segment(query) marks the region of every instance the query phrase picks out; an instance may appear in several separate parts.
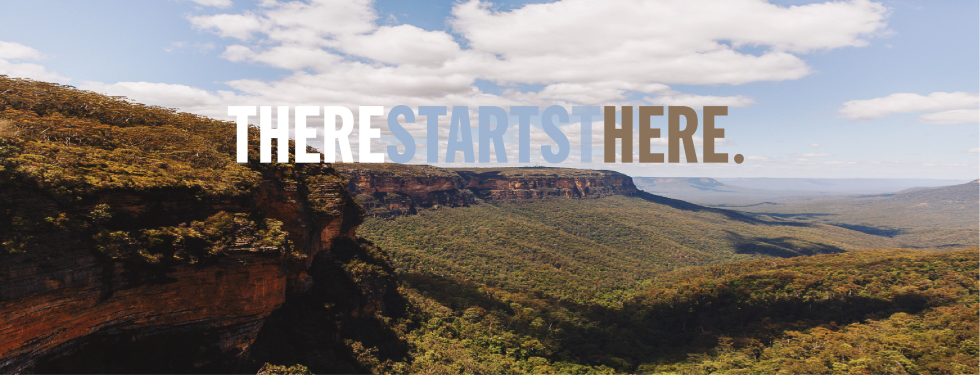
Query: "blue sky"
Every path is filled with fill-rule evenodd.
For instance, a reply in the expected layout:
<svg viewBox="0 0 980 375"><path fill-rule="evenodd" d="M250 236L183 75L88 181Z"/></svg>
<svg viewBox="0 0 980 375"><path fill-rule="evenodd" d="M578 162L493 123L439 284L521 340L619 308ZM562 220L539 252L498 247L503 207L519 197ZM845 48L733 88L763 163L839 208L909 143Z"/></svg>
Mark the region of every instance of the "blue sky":
<svg viewBox="0 0 980 375"><path fill-rule="evenodd" d="M574 131L572 156L562 166L619 170L635 176L782 177L976 178L980 175L978 114L980 83L980 10L976 1L854 1L848 2L735 0L590 2L571 0L548 2L374 1L315 0L298 2L228 0L110 1L0 1L0 74L61 82L83 88L225 119L228 105L375 105L469 105L541 105L730 105L729 115L717 122L727 132L717 151L748 156L745 164L631 164L579 163ZM425 162L424 119L416 126L407 126L420 146L414 162ZM508 133L510 165L516 165L516 124ZM533 165L544 165L536 149L549 140L533 136ZM601 131L595 124L593 153L601 153ZM387 135L372 146L376 150L394 141ZM448 115L440 131L444 140L448 133ZM562 129L573 132L577 123Z"/></svg>

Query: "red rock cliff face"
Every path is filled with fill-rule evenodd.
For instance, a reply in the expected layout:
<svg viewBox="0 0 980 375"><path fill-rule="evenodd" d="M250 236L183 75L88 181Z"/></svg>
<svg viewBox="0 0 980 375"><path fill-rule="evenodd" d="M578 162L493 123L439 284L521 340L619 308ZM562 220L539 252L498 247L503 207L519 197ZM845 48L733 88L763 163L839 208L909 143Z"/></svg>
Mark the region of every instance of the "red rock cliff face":
<svg viewBox="0 0 980 375"><path fill-rule="evenodd" d="M376 165L369 167L363 164L338 164L334 166L339 173L348 179L347 189L370 214L380 216L396 214L414 213L418 208L439 206L458 207L473 204L476 198L467 188L468 180L451 170L436 167L424 166L390 164Z"/></svg>
<svg viewBox="0 0 980 375"><path fill-rule="evenodd" d="M218 339L208 345L230 357L236 357L244 354L260 329L263 319L285 301L286 280L280 266L279 255L240 251L205 266L181 266L166 273L171 282L127 287L126 270L120 265L107 265L88 255L58 257L46 262L4 268L5 273L12 276L5 284L18 286L34 292L20 298L6 299L0 303L0 336L4 338L0 344L1 365L4 372L17 372L29 367L39 358L71 354L86 337L92 334L117 334L125 332L148 335L192 331L208 331Z"/></svg>
<svg viewBox="0 0 980 375"><path fill-rule="evenodd" d="M611 195L632 195L638 192L630 177L616 172L598 171L581 171L577 173L531 174L502 174L495 171L484 172L462 170L460 174L467 177L468 181L467 188L475 191L479 195L492 199L539 199L549 197L598 198Z"/></svg>
<svg viewBox="0 0 980 375"><path fill-rule="evenodd" d="M217 353L222 358L243 358L267 316L283 304L289 293L302 293L310 288L312 282L306 272L317 253L328 251L337 238L353 238L360 216L337 179L311 178L302 183L282 181L274 178L264 181L253 196L236 199L201 201L191 195L177 193L109 194L100 197L98 203L109 204L121 225L136 228L199 219L218 211L255 212L282 221L293 247L290 255L276 248L239 246L220 256L193 264L180 264L148 274L140 274L121 262L109 260L85 248L82 241L67 234L55 234L40 248L20 256L7 256L0 265L0 373L25 371L41 361L72 354L94 337L126 336L136 340L154 336L192 333L207 340L185 344L200 346L199 352ZM52 201L25 191L0 191L0 200L29 199L39 207L55 205Z"/></svg>
<svg viewBox="0 0 980 375"><path fill-rule="evenodd" d="M616 172L557 168L451 169L418 165L384 164L380 165L358 164L337 164L337 171L348 178L348 189L368 211L373 216L389 216L393 214L414 213L417 209L438 206L458 207L472 204L480 200L507 200L540 199L552 197L597 198L612 195L632 195L638 192L630 177Z"/></svg>

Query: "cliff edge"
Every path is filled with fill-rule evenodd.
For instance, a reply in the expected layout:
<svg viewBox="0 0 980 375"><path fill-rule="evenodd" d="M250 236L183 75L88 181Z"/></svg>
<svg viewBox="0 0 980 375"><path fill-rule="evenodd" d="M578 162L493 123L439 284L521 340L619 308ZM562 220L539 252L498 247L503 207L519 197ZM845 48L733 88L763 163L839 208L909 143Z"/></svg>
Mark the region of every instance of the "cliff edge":
<svg viewBox="0 0 980 375"><path fill-rule="evenodd" d="M259 336L277 337L265 321L292 301L312 300L336 304L337 321L383 314L390 311L397 285L386 254L355 236L364 213L347 192L344 179L326 165L236 163L234 159L235 125L58 85L0 76L0 338L0 372L255 372L266 358L254 356L251 349ZM329 369L345 372L365 371L352 358L336 358ZM361 264L357 276L344 274L350 264ZM257 133L249 137L257 153ZM275 357L276 352L265 350L266 357Z"/></svg>
<svg viewBox="0 0 980 375"><path fill-rule="evenodd" d="M347 189L371 216L387 216L417 212L420 208L468 206L481 201L542 199L558 197L593 199L613 195L634 195L639 192L629 176L613 171L539 167L501 168L446 168L424 165L388 164L333 164L334 168L347 179Z"/></svg>

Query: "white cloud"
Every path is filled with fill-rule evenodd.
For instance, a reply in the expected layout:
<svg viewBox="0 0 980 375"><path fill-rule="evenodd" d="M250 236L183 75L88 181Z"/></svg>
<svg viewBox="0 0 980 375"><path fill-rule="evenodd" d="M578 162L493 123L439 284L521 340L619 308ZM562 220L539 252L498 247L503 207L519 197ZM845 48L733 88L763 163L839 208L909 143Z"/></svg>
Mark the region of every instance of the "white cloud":
<svg viewBox="0 0 980 375"><path fill-rule="evenodd" d="M44 81L59 82L67 82L70 80L54 72L48 71L44 66L34 63L24 62L20 60L39 60L44 57L38 50L18 43L0 41L0 74L20 78L27 78Z"/></svg>
<svg viewBox="0 0 980 375"><path fill-rule="evenodd" d="M227 103L241 103L247 100L229 91L221 91L214 93L201 89L183 85L173 84L141 82L122 82L111 84L96 82L84 82L79 88L109 95L118 96L123 96L144 104L180 108L181 110L217 118L227 118Z"/></svg>
<svg viewBox="0 0 980 375"><path fill-rule="evenodd" d="M437 67L460 53L460 48L451 35L441 31L429 31L410 25L401 25L397 26L382 26L370 34L349 35L340 39L340 49L348 53L391 64L413 64Z"/></svg>
<svg viewBox="0 0 980 375"><path fill-rule="evenodd" d="M821 144L817 143L811 143L810 146L814 148L818 148L821 147Z"/></svg>
<svg viewBox="0 0 980 375"><path fill-rule="evenodd" d="M18 43L0 41L0 58L7 60L29 59L33 60L42 58L41 53L35 49Z"/></svg>
<svg viewBox="0 0 980 375"><path fill-rule="evenodd" d="M391 106L468 105L472 111L481 105L511 106L516 105L683 105L698 108L706 105L749 106L756 101L743 95L722 96L685 94L671 89L670 84L729 84L796 79L811 73L802 56L811 52L866 44L869 39L885 30L886 8L866 0L783 7L760 0L661 0L657 1L615 0L604 2L569 0L527 5L507 12L495 12L489 4L471 1L455 5L450 22L454 35L441 30L427 30L411 25L383 25L370 1L319 0L282 2L263 0L256 8L236 13L187 17L192 26L230 39L221 56L229 61L262 64L290 71L280 79L266 80L245 78L226 82L234 91L208 91L188 86L146 82L84 83L83 88L224 119L227 105L376 105ZM578 123L561 126L573 146L568 160L578 160L580 133ZM601 119L593 124L593 160L602 160ZM532 158L540 145L553 143L538 127L532 127ZM419 115L416 124L405 125L418 141L425 138L425 119ZM483 92L476 85L482 79L505 87L499 95ZM516 161L517 139L507 147L512 162ZM415 161L424 160L424 141L420 141ZM747 161L768 161L764 156L747 156ZM653 140L654 147L665 147L666 139ZM716 146L731 146L730 140L716 140ZM440 135L444 140L449 127L440 126ZM527 84L539 84L541 89L527 90ZM383 120L376 125L389 135ZM599 20L614 20L596 28ZM695 147L701 147L701 137L695 137ZM697 14L697 17L680 17L676 14ZM172 49L189 48L184 42ZM448 124L448 114L439 122ZM375 145L391 142L380 139Z"/></svg>
<svg viewBox="0 0 980 375"><path fill-rule="evenodd" d="M925 96L912 93L896 93L886 97L864 100L852 100L844 103L843 107L839 110L839 114L844 117L856 120L867 120L880 118L899 113L909 113L933 111L949 111L949 113L942 112L923 115L918 119L923 122L942 124L966 122L977 122L976 111L951 111L955 110L966 110L980 106L980 96L974 93L958 92L935 92Z"/></svg>
<svg viewBox="0 0 980 375"><path fill-rule="evenodd" d="M454 5L450 23L464 45L447 32L427 30L411 25L382 26L371 1L311 0L307 2L264 1L254 9L239 13L187 17L194 27L240 41L227 47L222 56L230 61L259 63L293 71L292 75L278 81L266 82L246 79L230 82L233 87L250 95L278 98L332 99L345 97L344 104L366 99L375 104L411 104L439 99L439 104L514 104L535 105L564 104L608 105L621 104L635 93L653 94L649 102L697 107L708 105L749 106L755 101L744 96L698 96L672 91L666 84L731 84L801 78L811 70L798 55L813 51L862 45L885 28L886 9L879 4L864 0L782 7L759 0L642 1L636 0L593 1L565 0L544 4L531 4L506 12L494 12L489 4L474 1ZM498 95L483 94L475 85L481 79L512 87L517 84L544 84L536 93L509 89ZM759 55L740 51L745 46L766 48ZM592 27L598 19L616 19L600 28ZM670 14L697 14L697 17L677 17Z"/></svg>
<svg viewBox="0 0 980 375"><path fill-rule="evenodd" d="M707 96L687 94L672 91L657 97L646 99L652 104L668 106L687 106L699 110L704 106L715 106L746 107L756 103L753 99L741 95L735 96Z"/></svg>
<svg viewBox="0 0 980 375"><path fill-rule="evenodd" d="M248 12L238 15L232 14L223 14L208 16L193 16L188 18L193 26L200 29L211 30L223 37L230 37L245 40L250 38L253 32L259 31L263 26L258 17Z"/></svg>
<svg viewBox="0 0 980 375"><path fill-rule="evenodd" d="M548 85L536 94L542 99L548 99L560 101L565 101L573 103L608 103L614 101L624 100L626 97L626 90L616 87L596 85L592 85L573 83L557 83Z"/></svg>
<svg viewBox="0 0 980 375"><path fill-rule="evenodd" d="M382 105L389 107L399 104L415 107L421 105L500 105L503 101L493 96L483 96L471 86L471 80L463 76L443 76L431 74L411 74L403 68L391 67L378 68L360 63L346 63L333 66L330 70L316 74L298 72L279 81L263 81L251 79L236 80L228 82L230 86L245 93L261 97L268 102L292 104L292 105L321 104L345 105L353 108L359 105Z"/></svg>
<svg viewBox="0 0 980 375"><path fill-rule="evenodd" d="M195 3L202 6L210 6L220 8L226 8L232 6L232 0L190 0Z"/></svg>
<svg viewBox="0 0 980 375"><path fill-rule="evenodd" d="M170 44L170 46L164 48L165 52L170 52L182 49L183 48L187 45L187 43L182 41L175 41Z"/></svg>
<svg viewBox="0 0 980 375"><path fill-rule="evenodd" d="M327 39L340 35L363 33L376 29L375 21L377 17L370 0L312 0L308 2L293 1L289 2L263 2L258 12L245 12L241 14L222 14L203 16L191 16L187 19L197 28L213 31L224 37L236 38L243 41L251 38L254 33L261 33L273 41L289 44L297 44L315 47L322 47L329 44Z"/></svg>
<svg viewBox="0 0 980 375"><path fill-rule="evenodd" d="M952 124L956 124L975 123L980 122L980 109L958 109L920 115L917 120L924 123L941 125Z"/></svg>
<svg viewBox="0 0 980 375"><path fill-rule="evenodd" d="M740 84L750 82L795 79L809 74L810 69L795 53L865 45L868 38L884 30L886 10L882 5L863 0L782 7L760 0L665 0L661 1L619 0L602 1L568 0L529 5L507 12L495 12L489 3L472 0L453 7L453 29L467 39L473 50L489 53L499 57L494 65L487 67L489 75L499 80L538 83L565 82L592 82L610 80L637 82L700 84ZM738 51L743 46L766 47L768 51L755 55Z"/></svg>
<svg viewBox="0 0 980 375"><path fill-rule="evenodd" d="M311 68L317 71L327 71L337 63L341 61L341 57L321 49L312 49L294 45L276 46L257 53L247 46L239 45L232 45L227 47L225 51L221 56L233 62L247 61L263 63L275 67L292 70L300 70L306 68Z"/></svg>
<svg viewBox="0 0 980 375"><path fill-rule="evenodd" d="M184 41L174 41L169 46L164 48L167 53L188 50L194 51L200 53L206 53L214 49L215 47L214 43L209 42L203 43L188 43Z"/></svg>
<svg viewBox="0 0 980 375"><path fill-rule="evenodd" d="M973 148L966 151L969 153L980 153L980 148Z"/></svg>
<svg viewBox="0 0 980 375"><path fill-rule="evenodd" d="M817 157L822 157L831 156L831 154L826 154L810 153L806 153L802 155L802 156L806 158Z"/></svg>
<svg viewBox="0 0 980 375"><path fill-rule="evenodd" d="M581 83L559 83L549 84L539 91L535 92L521 92L514 89L505 89L502 95L525 105L538 105L543 106L555 104L564 105L574 104L587 105L645 105L650 103L638 102L624 102L629 92L652 93L658 93L674 92L666 85L655 83L644 84L616 81L606 81L585 84Z"/></svg>

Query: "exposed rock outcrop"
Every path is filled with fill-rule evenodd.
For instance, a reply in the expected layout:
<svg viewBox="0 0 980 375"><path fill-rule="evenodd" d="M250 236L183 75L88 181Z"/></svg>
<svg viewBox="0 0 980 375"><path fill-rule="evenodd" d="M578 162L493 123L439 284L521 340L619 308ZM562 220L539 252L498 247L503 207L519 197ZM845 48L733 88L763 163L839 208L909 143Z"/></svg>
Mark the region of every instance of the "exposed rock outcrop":
<svg viewBox="0 0 980 375"><path fill-rule="evenodd" d="M286 280L283 275L278 254L236 251L207 265L182 265L169 270L163 276L167 279L135 286L127 278L128 270L120 264L107 264L87 254L65 255L18 268L4 267L4 274L19 276L7 281L34 290L25 297L0 301L0 336L5 337L0 344L2 372L19 372L39 362L71 354L92 343L91 339L113 336L137 339L155 336L192 333L210 337L207 341L185 343L199 346L198 350L215 353L213 360L227 360L243 357L262 326L263 319L285 302Z"/></svg>
<svg viewBox="0 0 980 375"><path fill-rule="evenodd" d="M541 199L553 197L588 198L598 198L611 195L635 195L638 191L630 177L617 172L560 168L444 168L420 165L384 164L334 164L335 169L348 179L347 187L371 216L386 216L415 212L419 209L442 206L453 207L467 206L482 200L514 200Z"/></svg>
<svg viewBox="0 0 980 375"><path fill-rule="evenodd" d="M459 174L468 180L467 187L486 199L539 199L549 197L596 198L612 195L635 195L639 190L633 185L632 178L619 172L554 168L514 168L501 170L465 169L458 170Z"/></svg>
<svg viewBox="0 0 980 375"><path fill-rule="evenodd" d="M51 210L86 212L101 204L111 208L112 217L104 226L118 232L138 233L140 229L179 224L203 219L218 212L238 212L279 220L289 239L289 246L281 247L239 243L217 255L190 262L135 264L93 251L91 240L85 233L66 231L50 233L40 246L22 255L6 255L0 269L0 373L35 370L79 372L78 358L59 366L60 359L78 352L125 342L190 347L191 358L168 359L173 370L222 372L245 360L266 318L286 302L288 295L310 294L316 281L308 274L319 254L328 253L341 239L345 246L356 239L355 231L362 215L337 176L327 168L312 169L300 179L267 178L248 196L225 199L202 199L190 191L129 192L101 195L93 201L69 207L31 191L0 191L0 202ZM395 292L393 275L365 275L352 286L342 286L358 297L347 310L353 317L381 312L386 296ZM95 364L88 370L116 372L153 371L161 363L127 364L133 358L116 358L110 363Z"/></svg>
<svg viewBox="0 0 980 375"><path fill-rule="evenodd" d="M237 136L236 124L65 86L0 75L0 373L37 371L47 373L256 372L264 361L288 361L311 350L330 348L340 355L316 363L315 371L363 372L372 370L360 364L345 342L350 338L398 358L402 351L396 344L385 349L376 341L385 340L383 323L372 336L339 327L359 327L347 321L385 321L376 314L398 310L397 288L387 254L355 236L364 213L346 191L344 180L327 165L259 163L258 128L247 131L251 163L236 162ZM288 317L316 315L318 347L284 348L277 339L294 327ZM253 349L263 342L259 337L266 337L266 350L257 355ZM280 324L266 324L278 315Z"/></svg>

